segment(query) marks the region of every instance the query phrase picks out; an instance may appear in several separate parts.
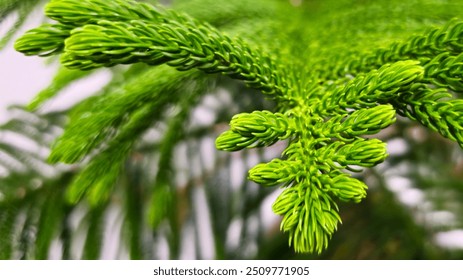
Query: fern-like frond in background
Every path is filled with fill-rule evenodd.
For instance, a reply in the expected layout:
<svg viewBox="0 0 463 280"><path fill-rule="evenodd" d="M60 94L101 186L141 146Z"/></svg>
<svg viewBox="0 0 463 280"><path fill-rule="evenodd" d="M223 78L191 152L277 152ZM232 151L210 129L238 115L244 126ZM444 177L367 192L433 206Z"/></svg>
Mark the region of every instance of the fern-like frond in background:
<svg viewBox="0 0 463 280"><path fill-rule="evenodd" d="M105 215L119 215L116 205L123 209L120 230L126 238L129 258L163 258L151 244L168 244L168 258L181 258L181 227L188 229L188 221L194 224L199 245L204 244L200 213L202 208L212 207L220 212L209 211L216 258L246 257L249 252L231 257L225 246L230 235L224 223L232 224L236 215L243 217L240 222L252 227L254 211L243 205L235 206L241 200L218 192L233 193L219 181L235 156L209 151L213 159L204 159L203 147L210 147L214 137L216 149L236 153L248 170L248 179L262 186L257 196L242 188L250 182L239 183L242 196L250 196L259 206L275 185L281 187L271 209L282 217L280 229L289 235L289 242L296 252L324 254L341 221L344 202L361 203L367 196L369 183L365 174L378 172L373 168L388 158L385 134L413 121L463 146L462 56L463 46L463 3L438 1L325 1L213 1L207 0L175 1L169 9L153 1L117 0L51 0L45 7L45 14L51 20L28 31L15 42L15 49L27 55L59 56L61 65L50 87L39 93L27 108L42 118L49 118L36 111L71 83L94 73L93 69L110 67L113 78L100 92L76 104L66 114L68 118L63 131L51 146L48 163L67 163L76 169L64 169L49 187L42 186L30 191L26 188L23 195L30 196L39 191L50 191L48 200L35 201L25 210L20 205L9 207L11 213L2 214L5 225L13 225L18 211L41 211L40 215L27 214L25 225L33 225L40 229L35 236L33 249L18 249L28 258L45 258L53 240L59 234L64 258L74 257L70 252L70 222L74 213L85 213L83 226L87 228L81 258L101 258ZM194 120L195 110L212 105L213 117L204 123ZM14 257L11 244L3 257ZM188 147L188 155L178 156L184 146ZM184 207L188 203L193 210L186 215ZM4 152L19 153L13 149L0 147ZM5 234L12 236L12 228L4 228ZM228 131L219 124L229 121ZM206 183L211 177L219 180L212 184ZM197 258L211 257L204 254Z"/></svg>

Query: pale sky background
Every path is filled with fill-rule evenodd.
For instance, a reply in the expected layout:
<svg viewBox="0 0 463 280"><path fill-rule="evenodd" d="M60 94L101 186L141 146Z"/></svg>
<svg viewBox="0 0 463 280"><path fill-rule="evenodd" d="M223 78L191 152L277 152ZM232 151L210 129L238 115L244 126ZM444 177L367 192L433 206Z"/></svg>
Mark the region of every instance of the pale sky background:
<svg viewBox="0 0 463 280"><path fill-rule="evenodd" d="M0 123L5 122L8 118L7 106L13 104L27 104L36 93L48 84L56 68L56 65L45 65L45 59L36 57L28 57L14 50L12 40L4 49L0 51ZM41 11L36 11L34 14L18 32L17 35L21 34L28 29L32 27L37 26L41 23ZM0 26L0 36L2 36L7 29L12 23L15 18L14 16L8 16Z"/></svg>

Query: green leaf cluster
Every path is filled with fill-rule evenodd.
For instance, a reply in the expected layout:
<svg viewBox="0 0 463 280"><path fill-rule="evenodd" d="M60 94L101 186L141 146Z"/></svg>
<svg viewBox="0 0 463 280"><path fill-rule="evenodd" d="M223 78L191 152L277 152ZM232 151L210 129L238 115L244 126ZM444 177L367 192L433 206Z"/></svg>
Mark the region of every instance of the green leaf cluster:
<svg viewBox="0 0 463 280"><path fill-rule="evenodd" d="M152 226L156 228L167 215L173 189L167 182L174 146L183 136L181 131L190 111L202 95L228 77L262 93L276 104L273 109L239 113L232 117L228 129L217 137L215 144L219 150L230 151L271 146L281 141L286 145L280 157L256 165L249 170L248 179L264 186L279 186L283 189L273 205L273 211L282 217L281 230L289 234L289 242L297 252L323 253L341 221L338 201L358 203L366 197L368 187L355 175L364 168L371 168L383 162L388 157L386 145L377 135L396 122L397 115L413 120L463 146L463 101L459 98L463 91L462 77L463 23L462 18L446 19L457 16L463 8L457 4L451 12L439 1L413 10L418 1L391 1L398 5L392 16L389 1L368 1L347 15L340 12L352 5L351 1L302 1L298 7L286 1L260 1L254 6L242 0L244 12L225 6L217 13L201 13L212 1L192 1L191 11L187 1L180 2L178 10L132 0L52 0L45 6L45 14L54 21L28 31L16 41L15 48L24 54L44 56L59 55L63 67L55 79L57 90L41 93L29 107L34 109L58 92L61 85L86 75L79 71L126 64L133 65L121 74L133 72L122 81L114 80L102 93L83 102L74 108L64 132L53 145L48 161L55 163L82 164L82 169L65 191L69 202L78 203L84 196L94 208L107 203L127 159L144 133L156 123L166 120L168 124L159 144L160 158L148 217ZM222 21L232 13L237 25ZM175 113L167 118L165 112L172 108Z"/></svg>

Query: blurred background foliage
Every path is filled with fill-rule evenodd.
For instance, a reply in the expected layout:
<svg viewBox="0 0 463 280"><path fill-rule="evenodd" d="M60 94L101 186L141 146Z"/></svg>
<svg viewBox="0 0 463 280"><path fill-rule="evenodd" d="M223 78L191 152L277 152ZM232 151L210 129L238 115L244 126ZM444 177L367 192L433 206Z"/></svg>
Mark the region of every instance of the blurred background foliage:
<svg viewBox="0 0 463 280"><path fill-rule="evenodd" d="M228 127L229 120L236 113L263 109L274 110L275 104L240 82L218 76L210 77L202 92L190 100L178 98L169 101L142 130L128 156L124 161L109 199L93 208L85 200L73 205L66 202L65 191L87 164L89 159L73 165L50 165L46 160L55 139L63 132L69 117L136 77L149 73L150 67L138 64L130 67L117 66L109 69L111 81L98 92L87 99L76 101L70 109L56 110L45 103L74 83L85 82L83 78L99 72L58 69L53 80L28 106L10 106L10 120L0 126L0 259L330 259L459 259L463 257L463 182L463 152L459 146L414 122L400 118L396 124L380 133L379 138L387 142L390 155L385 163L359 174L369 187L367 199L358 204L341 204L342 225L334 235L327 250L320 255L296 254L288 244L288 237L279 230L280 218L271 213L271 204L280 190L261 187L247 180L247 170L254 165L279 155L285 142L268 148L229 153L216 151L214 144L215 138ZM412 0L390 1L347 0L337 1L303 0L245 1L179 0L161 2L261 46L268 51L280 50L297 65L310 65L324 75L339 66L343 59L360 57L373 51L445 23L463 13L463 1L416 1ZM47 0L0 0L0 24L9 26L0 41L0 48L10 48L12 41L33 10L42 9ZM292 48L299 48L308 54L307 60L299 61L292 54ZM299 42L288 48L282 47L288 40ZM291 14L292 10L298 10L298 17ZM24 79L34 79L34 72Z"/></svg>

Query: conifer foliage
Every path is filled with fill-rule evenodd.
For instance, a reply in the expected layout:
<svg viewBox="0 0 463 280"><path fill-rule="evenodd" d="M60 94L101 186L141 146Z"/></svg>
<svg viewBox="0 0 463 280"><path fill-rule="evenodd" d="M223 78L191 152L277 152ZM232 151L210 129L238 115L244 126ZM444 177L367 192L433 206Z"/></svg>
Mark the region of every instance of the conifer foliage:
<svg viewBox="0 0 463 280"><path fill-rule="evenodd" d="M166 219L171 219L171 228L175 227L173 208L172 161L176 145L188 136L183 131L191 111L207 93L215 90L225 83L245 84L248 89L243 94L261 94L274 105L264 108L252 105L250 111L238 111L229 121L229 128L216 137L215 145L218 150L230 152L273 146L278 143L286 145L281 155L250 167L247 178L263 187L281 187L281 192L272 205L273 212L282 217L280 229L288 234L289 242L296 252L323 253L340 223L339 201L358 203L367 198L368 186L356 174L383 162L388 156L386 144L377 135L396 122L398 116L407 118L463 146L463 79L463 20L457 16L463 12L463 5L443 1L369 1L290 1L276 0L254 1L176 1L171 8L152 1L118 0L50 0L44 8L49 21L28 31L15 42L14 49L27 55L59 57L61 67L54 81L54 90L41 92L28 107L32 112L59 93L60 88L103 67L110 67L115 78L101 93L79 103L67 114L69 118L62 133L51 147L48 163L76 164L80 169L63 191L68 204L75 205L83 200L89 203L95 228L102 217L101 210L109 203L129 159L139 147L140 139L158 121L166 124L161 140L155 144L159 156L154 187L145 206L130 214L133 224L145 210L150 224L155 229ZM137 197L137 190L128 189L124 195ZM177 109L169 117L164 113L173 106ZM99 254L88 250L88 259ZM134 249L132 257L143 255Z"/></svg>

